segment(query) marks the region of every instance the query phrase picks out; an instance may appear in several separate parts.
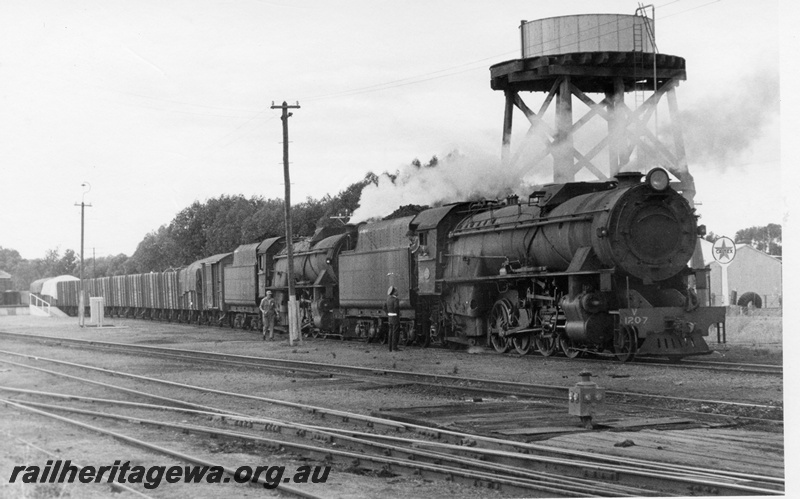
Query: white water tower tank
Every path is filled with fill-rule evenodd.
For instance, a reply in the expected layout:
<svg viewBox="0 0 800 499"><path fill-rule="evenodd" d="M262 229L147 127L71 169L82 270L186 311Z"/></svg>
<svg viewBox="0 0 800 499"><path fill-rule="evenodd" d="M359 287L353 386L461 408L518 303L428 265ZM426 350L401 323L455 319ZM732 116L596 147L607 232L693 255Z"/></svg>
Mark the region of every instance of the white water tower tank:
<svg viewBox="0 0 800 499"><path fill-rule="evenodd" d="M630 52L634 51L653 52L653 46L649 33L655 36L653 19L637 15L607 14L586 14L555 17L531 21L522 21L520 28L522 43L522 58L527 58L550 55L556 55L579 52Z"/></svg>

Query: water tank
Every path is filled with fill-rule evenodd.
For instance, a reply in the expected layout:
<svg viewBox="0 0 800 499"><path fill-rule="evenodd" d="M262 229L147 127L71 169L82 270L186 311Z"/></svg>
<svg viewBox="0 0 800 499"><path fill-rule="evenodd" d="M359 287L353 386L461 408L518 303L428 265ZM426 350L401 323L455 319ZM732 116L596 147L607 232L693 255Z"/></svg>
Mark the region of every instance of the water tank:
<svg viewBox="0 0 800 499"><path fill-rule="evenodd" d="M648 32L654 34L654 23L652 19L636 15L608 14L587 14L555 17L531 21L522 21L520 28L522 43L522 58L526 58L580 52L630 52L634 51L653 52L653 47Z"/></svg>

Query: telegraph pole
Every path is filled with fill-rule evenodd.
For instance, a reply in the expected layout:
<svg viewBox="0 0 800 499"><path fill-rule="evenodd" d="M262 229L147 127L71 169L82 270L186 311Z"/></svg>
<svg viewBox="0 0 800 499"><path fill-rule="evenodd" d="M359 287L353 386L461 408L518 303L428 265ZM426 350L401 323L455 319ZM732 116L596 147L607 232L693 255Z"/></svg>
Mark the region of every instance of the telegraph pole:
<svg viewBox="0 0 800 499"><path fill-rule="evenodd" d="M288 299L289 341L290 346L294 346L295 339L302 345L302 340L298 325L299 320L298 305L296 300L293 257L293 245L290 191L289 158L288 119L292 114L288 109L300 109L299 103L288 105L285 101L277 107L273 102L271 109L282 109L281 117L283 132L283 157L285 192L285 203L284 207L287 247L287 259Z"/></svg>
<svg viewBox="0 0 800 499"><path fill-rule="evenodd" d="M84 267L84 212L86 206L90 207L93 205L84 203L85 196L91 189L91 185L87 182L85 182L80 185L89 189L84 191L80 205L75 202L75 206L81 206L81 240L80 263L80 270L79 293L78 301L79 311L78 315L80 327L84 327L85 304L84 297L84 285L83 281Z"/></svg>

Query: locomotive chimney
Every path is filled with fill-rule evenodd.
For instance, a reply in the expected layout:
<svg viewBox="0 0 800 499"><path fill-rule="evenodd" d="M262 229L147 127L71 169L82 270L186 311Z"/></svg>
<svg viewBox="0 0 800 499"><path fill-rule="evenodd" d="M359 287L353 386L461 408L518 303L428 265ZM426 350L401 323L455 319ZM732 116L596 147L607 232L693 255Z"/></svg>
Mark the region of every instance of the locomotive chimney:
<svg viewBox="0 0 800 499"><path fill-rule="evenodd" d="M643 174L639 172L622 172L615 175L619 186L628 186L640 184Z"/></svg>

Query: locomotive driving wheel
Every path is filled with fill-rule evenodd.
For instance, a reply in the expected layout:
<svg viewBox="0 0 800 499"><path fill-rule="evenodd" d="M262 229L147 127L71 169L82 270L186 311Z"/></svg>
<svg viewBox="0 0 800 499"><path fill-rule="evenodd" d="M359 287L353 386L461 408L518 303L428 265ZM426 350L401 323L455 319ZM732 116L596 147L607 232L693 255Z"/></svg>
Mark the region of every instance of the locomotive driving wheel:
<svg viewBox="0 0 800 499"><path fill-rule="evenodd" d="M314 326L312 318L308 314L303 313L300 318L300 332L303 337L309 337L313 335Z"/></svg>
<svg viewBox="0 0 800 499"><path fill-rule="evenodd" d="M536 342L537 348L540 354L546 357L552 356L556 351L558 347L558 343L557 339L553 336L536 336Z"/></svg>
<svg viewBox="0 0 800 499"><path fill-rule="evenodd" d="M561 335L559 339L559 343L562 351L565 355L567 357L571 359L581 357L583 352L575 347L573 341L565 335Z"/></svg>
<svg viewBox="0 0 800 499"><path fill-rule="evenodd" d="M638 332L636 328L632 326L623 326L614 331L614 343L613 345L614 353L619 361L626 362L630 361L634 358L637 346L638 336Z"/></svg>
<svg viewBox="0 0 800 499"><path fill-rule="evenodd" d="M532 335L529 333L522 333L524 334L517 335L513 337L513 345L516 351L521 355L525 355L529 353L534 345L534 341Z"/></svg>
<svg viewBox="0 0 800 499"><path fill-rule="evenodd" d="M535 325L541 329L541 333L535 337L536 347L541 355L547 357L551 356L555 353L559 346L556 330L557 318L557 314L553 312L549 313L545 313L544 309L540 309L536 311L535 321Z"/></svg>
<svg viewBox="0 0 800 499"><path fill-rule="evenodd" d="M494 304L491 315L491 325L492 331L490 335L490 340L491 344L496 351L500 353L505 353L509 351L512 345L511 337L505 336L505 333L515 325L515 319L510 302L502 298Z"/></svg>

